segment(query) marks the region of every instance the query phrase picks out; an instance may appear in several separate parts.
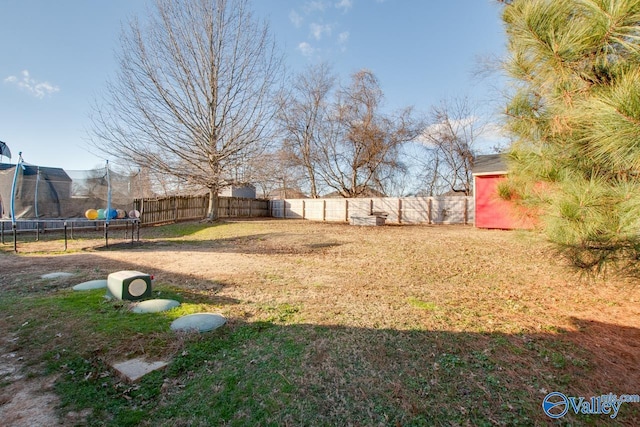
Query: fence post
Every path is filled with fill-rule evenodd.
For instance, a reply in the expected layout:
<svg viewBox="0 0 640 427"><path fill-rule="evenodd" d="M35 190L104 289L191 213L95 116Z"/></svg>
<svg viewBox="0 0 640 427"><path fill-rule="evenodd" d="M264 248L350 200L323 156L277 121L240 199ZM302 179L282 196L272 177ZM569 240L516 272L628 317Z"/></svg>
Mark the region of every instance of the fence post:
<svg viewBox="0 0 640 427"><path fill-rule="evenodd" d="M306 207L305 200L302 200L302 219L306 219L305 216L306 212L304 211L306 211Z"/></svg>
<svg viewBox="0 0 640 427"><path fill-rule="evenodd" d="M349 222L349 200L347 199L345 199L345 222Z"/></svg>
<svg viewBox="0 0 640 427"><path fill-rule="evenodd" d="M428 224L432 224L432 197L429 197L428 199L427 208Z"/></svg>
<svg viewBox="0 0 640 427"><path fill-rule="evenodd" d="M178 218L177 200L177 196L175 196L171 199L173 199L174 213L174 222L177 222Z"/></svg>
<svg viewBox="0 0 640 427"><path fill-rule="evenodd" d="M467 225L468 223L468 198L469 197L465 196L464 205L464 225Z"/></svg>
<svg viewBox="0 0 640 427"><path fill-rule="evenodd" d="M326 200L323 200L322 215L322 220L325 221L326 221L326 207L327 205Z"/></svg>
<svg viewBox="0 0 640 427"><path fill-rule="evenodd" d="M402 222L402 200L400 197L398 200L398 223L401 224Z"/></svg>

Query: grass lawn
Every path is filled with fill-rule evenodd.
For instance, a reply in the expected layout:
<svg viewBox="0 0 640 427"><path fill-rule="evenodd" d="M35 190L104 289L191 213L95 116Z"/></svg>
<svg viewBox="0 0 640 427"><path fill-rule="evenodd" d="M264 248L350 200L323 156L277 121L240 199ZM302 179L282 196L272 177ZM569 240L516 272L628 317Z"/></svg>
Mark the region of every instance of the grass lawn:
<svg viewBox="0 0 640 427"><path fill-rule="evenodd" d="M640 425L640 403L623 403L615 417L569 413L555 422L542 411L542 399L553 390L574 397L640 393L640 287L620 280L583 278L570 270L537 233L480 230L465 226L402 226L364 227L290 220L247 220L211 224L188 223L142 229L140 244L114 244L105 250L99 234L74 236L67 253L49 252L61 248L60 236L47 234L40 242L20 241L20 253L14 255L12 243L0 246L0 411L12 401L18 383L38 384L62 425L163 426L252 425L408 426L579 425ZM100 279L117 270L138 270L154 275L154 297L179 299L183 306L162 314L132 314L126 302L104 300L104 290L75 292L70 287L85 280ZM222 329L204 334L170 332L169 323L181 315L202 311L220 312L230 320ZM169 366L132 384L120 380L108 364L136 357L169 360ZM40 275L61 270L74 276L44 281ZM12 361L14 369L2 369L2 361Z"/></svg>

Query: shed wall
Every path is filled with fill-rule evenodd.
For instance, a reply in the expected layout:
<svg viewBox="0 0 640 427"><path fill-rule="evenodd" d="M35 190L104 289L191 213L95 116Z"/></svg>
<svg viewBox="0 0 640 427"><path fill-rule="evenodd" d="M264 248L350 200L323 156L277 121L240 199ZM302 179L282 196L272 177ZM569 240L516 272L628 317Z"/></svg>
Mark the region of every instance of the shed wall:
<svg viewBox="0 0 640 427"><path fill-rule="evenodd" d="M497 190L499 183L507 178L505 174L497 175L483 175L474 177L475 192L475 225L479 228L502 229L526 229L533 228L533 220L523 212L520 212L514 204L499 197Z"/></svg>

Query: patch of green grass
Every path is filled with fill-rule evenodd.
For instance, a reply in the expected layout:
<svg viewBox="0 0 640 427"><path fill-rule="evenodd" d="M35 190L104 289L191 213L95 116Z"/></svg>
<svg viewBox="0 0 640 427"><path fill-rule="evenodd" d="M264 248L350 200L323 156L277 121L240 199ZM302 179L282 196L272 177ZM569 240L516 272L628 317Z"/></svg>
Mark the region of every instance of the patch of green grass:
<svg viewBox="0 0 640 427"><path fill-rule="evenodd" d="M223 224L221 223L206 223L184 222L180 223L170 224L162 226L158 226L145 229L145 231L149 230L154 238L175 238L200 234L215 234L215 228Z"/></svg>
<svg viewBox="0 0 640 427"><path fill-rule="evenodd" d="M408 298L408 303L412 306L416 308L422 309L424 310L433 311L437 309L437 305L433 302L423 301L413 297L409 297L411 298Z"/></svg>
<svg viewBox="0 0 640 427"><path fill-rule="evenodd" d="M48 319L63 319L67 318L81 320L89 327L107 335L120 335L124 332L133 334L138 333L149 333L161 331L168 325L169 321L165 313L136 314L130 311L131 303L126 301L105 299L105 289L78 292L70 291L62 291L52 296L40 298L34 301L33 306L43 313L48 313Z"/></svg>
<svg viewBox="0 0 640 427"><path fill-rule="evenodd" d="M145 235L152 239L163 239L192 241L206 241L220 239L241 239L248 236L264 233L264 229L260 223L246 222L235 223L221 220L213 223L199 222L184 222L148 228L145 228Z"/></svg>
<svg viewBox="0 0 640 427"><path fill-rule="evenodd" d="M269 322L278 323L291 323L298 315L300 311L300 307L292 305L287 303L275 305L268 305L263 308L267 314L265 321Z"/></svg>
<svg viewBox="0 0 640 427"><path fill-rule="evenodd" d="M63 410L79 410L90 408L91 412L86 421L88 425L127 426L137 426L146 418L146 414L158 405L158 400L163 382L163 376L161 372L155 372L147 375L135 384L129 384L119 381L108 366L98 359L85 359L77 355L70 355L56 362L55 370L62 373L55 387L57 393L60 397L60 405Z"/></svg>
<svg viewBox="0 0 640 427"><path fill-rule="evenodd" d="M187 424L204 425L213 422L229 422L233 425L261 425L275 423L275 414L282 412L296 397L296 386L286 375L300 375L298 361L305 345L284 329L277 328L266 322L238 326L234 329L219 330L212 339L205 338L187 345L182 353L175 358L168 371L169 376L173 378L170 402L156 413L153 421L153 425Z"/></svg>

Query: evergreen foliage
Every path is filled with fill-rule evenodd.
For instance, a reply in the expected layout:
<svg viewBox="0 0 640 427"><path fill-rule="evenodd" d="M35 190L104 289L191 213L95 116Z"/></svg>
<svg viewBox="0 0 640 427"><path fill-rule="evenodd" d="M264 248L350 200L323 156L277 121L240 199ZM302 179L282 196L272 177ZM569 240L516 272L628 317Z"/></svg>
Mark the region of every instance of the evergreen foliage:
<svg viewBox="0 0 640 427"><path fill-rule="evenodd" d="M518 189L516 198L539 209L542 226L550 238L575 266L593 272L617 272L640 278L640 107L640 0L515 0L504 6L503 17L508 37L509 56L504 65L514 83L506 110L507 126L513 141L510 153L510 188Z"/></svg>

